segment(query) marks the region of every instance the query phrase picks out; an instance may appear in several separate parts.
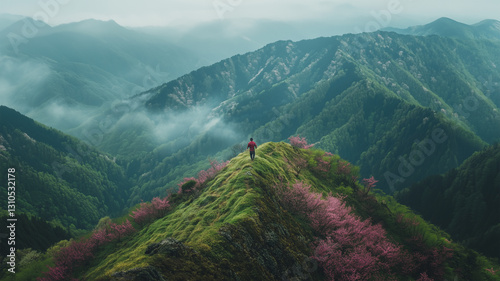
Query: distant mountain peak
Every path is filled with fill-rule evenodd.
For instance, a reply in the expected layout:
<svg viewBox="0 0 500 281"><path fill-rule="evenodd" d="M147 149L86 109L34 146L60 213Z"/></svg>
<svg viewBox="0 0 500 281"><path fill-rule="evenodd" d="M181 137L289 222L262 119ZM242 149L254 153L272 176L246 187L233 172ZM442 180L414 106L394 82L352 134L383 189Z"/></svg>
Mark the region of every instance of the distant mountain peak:
<svg viewBox="0 0 500 281"><path fill-rule="evenodd" d="M489 32L493 32L500 33L500 21L492 19L487 19L473 25L474 27L479 28L484 30L488 30Z"/></svg>
<svg viewBox="0 0 500 281"><path fill-rule="evenodd" d="M87 19L82 21L61 25L56 27L57 29L62 30L67 30L67 29L75 31L79 31L87 33L96 34L110 33L121 32L128 29L116 23L114 20L105 21L96 19Z"/></svg>
<svg viewBox="0 0 500 281"><path fill-rule="evenodd" d="M430 24L437 23L448 23L459 24L463 24L459 22L447 17L442 17L440 18L439 18Z"/></svg>
<svg viewBox="0 0 500 281"><path fill-rule="evenodd" d="M456 23L462 23L460 22L459 22L453 19L446 17L441 17L434 21L435 22L441 22Z"/></svg>
<svg viewBox="0 0 500 281"><path fill-rule="evenodd" d="M465 24L446 17L442 17L428 24L409 27L405 29L391 28L382 29L386 31L391 31L402 34L409 35L425 36L432 35L436 35L445 37L449 37L457 39L478 40L500 40L500 22L496 20L490 19L484 20L476 24L470 25Z"/></svg>
<svg viewBox="0 0 500 281"><path fill-rule="evenodd" d="M87 19L79 22L77 22L74 24L81 25L98 25L115 26L121 27L120 25L113 20L105 20L91 19Z"/></svg>
<svg viewBox="0 0 500 281"><path fill-rule="evenodd" d="M52 28L51 26L46 23L45 22L28 17L20 17L22 18L14 17L9 17L10 20L17 20L15 21L9 22L6 18L5 23L11 23L10 25L6 26L4 30L1 31L4 33L10 33L8 32L21 33L25 28L29 28L29 30L34 32L40 30L46 30Z"/></svg>
<svg viewBox="0 0 500 281"><path fill-rule="evenodd" d="M487 20L483 20L475 24L474 25L474 26L491 25L500 25L500 21L493 19L485 19Z"/></svg>

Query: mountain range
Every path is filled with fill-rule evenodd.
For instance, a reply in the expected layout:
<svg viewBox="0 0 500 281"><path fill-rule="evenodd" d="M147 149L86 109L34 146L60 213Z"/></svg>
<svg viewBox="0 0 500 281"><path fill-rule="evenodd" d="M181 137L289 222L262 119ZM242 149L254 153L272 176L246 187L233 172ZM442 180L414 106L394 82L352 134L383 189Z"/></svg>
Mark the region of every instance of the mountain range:
<svg viewBox="0 0 500 281"><path fill-rule="evenodd" d="M22 177L22 183L16 189L19 198L16 205L19 211L45 220L54 222L69 232L92 228L100 218L108 215L117 216L126 209L125 204L131 184L125 176L122 168L115 164L113 158L92 148L75 138L45 126L5 106L0 106L0 144L1 158L0 167L4 170L15 168ZM3 200L7 200L7 193L0 195Z"/></svg>
<svg viewBox="0 0 500 281"><path fill-rule="evenodd" d="M242 140L251 137L258 141L282 141L293 135L301 135L322 149L336 153L359 166L363 176L373 176L385 182L379 186L386 191L391 192L436 173L443 173L458 166L473 153L498 140L500 136L500 124L499 71L496 66L500 63L498 54L499 42L486 40L469 41L437 36L421 37L385 32L377 32L300 41L282 41L270 44L259 50L231 58L195 71L124 101L120 111L110 110L89 124L89 131L99 129L99 120L106 120L106 127L102 129L95 144L103 150L135 161L127 170L128 175L141 175L135 194L153 193L171 187L183 177L175 167L182 165L187 170L197 170L191 166L210 157L228 157L234 147L242 146Z"/></svg>
<svg viewBox="0 0 500 281"><path fill-rule="evenodd" d="M487 40L500 40L500 22L497 20L484 20L478 23L471 25L461 23L449 18L441 18L429 24L419 26L415 26L404 29L392 28L385 28L382 30L396 32L401 34L421 36L426 36L433 35L449 37L458 39Z"/></svg>
<svg viewBox="0 0 500 281"><path fill-rule="evenodd" d="M44 23L28 18L23 18L0 30L0 37L5 39L0 42L1 61L3 66L0 74L2 78L2 103L12 107L46 124L66 131L75 128L116 101L126 98L193 70L198 62L196 55L172 44L161 38L127 29L111 21L106 22L94 20L89 20L52 27Z"/></svg>
<svg viewBox="0 0 500 281"><path fill-rule="evenodd" d="M17 277L28 281L43 275L50 280L61 280L53 276L76 277L86 280L185 280L189 278L247 280L258 278L269 280L292 278L322 280L341 275L340 279L455 280L498 280L498 264L464 245L496 258L494 237L497 231L498 144L500 137L500 86L498 21L489 20L469 26L444 18L427 25L414 28L295 41L279 41L252 52L240 54L190 72L196 64L170 65L178 78L162 84L158 80L145 82L136 66L142 64L146 70L159 63L191 61L191 53L156 37L121 27L114 22L88 21L52 27L27 19L0 17L1 36L21 34L26 25L37 26L36 35L19 45L17 52L7 40L2 45L1 95L36 121L8 107L0 106L0 169L15 168L23 177L17 209L26 221L22 227L38 226L41 233L52 233L48 240L25 243L18 257L26 266ZM244 151L248 137L258 141L257 160L252 163ZM281 142L289 139L292 144L299 139L314 145L314 149L300 149ZM320 216L330 209L344 214L341 220ZM395 193L397 199L418 211L424 220L389 195ZM363 256L368 265L362 268L356 255ZM73 134L69 136L38 121ZM464 231L476 224L478 231Z"/></svg>

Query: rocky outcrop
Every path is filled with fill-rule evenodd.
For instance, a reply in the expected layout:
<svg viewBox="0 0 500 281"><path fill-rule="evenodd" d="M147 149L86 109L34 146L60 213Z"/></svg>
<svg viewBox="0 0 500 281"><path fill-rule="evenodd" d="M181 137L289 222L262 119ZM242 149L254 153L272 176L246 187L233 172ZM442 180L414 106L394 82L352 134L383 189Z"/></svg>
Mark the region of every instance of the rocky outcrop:
<svg viewBox="0 0 500 281"><path fill-rule="evenodd" d="M154 243L148 246L144 254L151 256L157 254L162 254L175 257L180 257L185 255L189 251L194 251L183 244L183 243L173 238L167 238L158 243Z"/></svg>

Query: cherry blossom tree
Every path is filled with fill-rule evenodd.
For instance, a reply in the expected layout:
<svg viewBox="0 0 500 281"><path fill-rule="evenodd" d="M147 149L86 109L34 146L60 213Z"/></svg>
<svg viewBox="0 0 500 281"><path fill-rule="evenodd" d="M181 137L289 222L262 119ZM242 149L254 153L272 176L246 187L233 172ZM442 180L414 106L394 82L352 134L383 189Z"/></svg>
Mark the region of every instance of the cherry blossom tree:
<svg viewBox="0 0 500 281"><path fill-rule="evenodd" d="M120 225L112 222L105 226L93 231L89 238L73 241L67 246L59 250L54 256L55 266L49 267L47 272L44 272L44 276L36 280L40 281L78 280L71 277L72 274L75 268L84 264L94 257L94 253L98 248L98 247L106 244L114 240L120 241L121 238L136 231L128 219Z"/></svg>
<svg viewBox="0 0 500 281"><path fill-rule="evenodd" d="M321 193L311 192L311 186L298 181L289 188L278 188L277 193L282 204L289 210L308 218L310 226L319 235L314 247L314 257L323 268L330 280L369 280L382 272L390 276L393 269L403 261L401 247L389 241L384 230L380 224L373 224L368 220L362 220L352 213L352 209L346 206L342 199L329 195L324 200Z"/></svg>
<svg viewBox="0 0 500 281"><path fill-rule="evenodd" d="M151 203L147 202L142 202L138 208L132 212L131 216L135 222L141 226L153 220L158 218L163 217L170 208L169 196L162 199L158 197L152 199Z"/></svg>
<svg viewBox="0 0 500 281"><path fill-rule="evenodd" d="M371 188L377 186L374 184L378 182L378 180L375 180L373 176L372 177L363 179L363 183L365 186L365 190L367 194L368 194L371 189Z"/></svg>
<svg viewBox="0 0 500 281"><path fill-rule="evenodd" d="M169 197L166 197L162 199L158 198L160 197L157 197L153 198L151 203L152 203L153 208L156 213L156 216L160 217L164 216L166 212L170 209Z"/></svg>
<svg viewBox="0 0 500 281"><path fill-rule="evenodd" d="M215 160L210 161L211 166L209 169L200 171L197 178L192 177L190 178L185 178L182 182L178 184L179 187L178 194L189 193L201 188L202 188L203 184L214 178L217 173L225 167L226 167L229 161L224 162L220 163ZM183 185L193 180L195 183L191 188L191 186L187 189L183 191Z"/></svg>
<svg viewBox="0 0 500 281"><path fill-rule="evenodd" d="M301 138L300 135L296 135L298 136L292 136L288 138L292 146L297 148L308 149L314 146L314 144L308 144L306 138Z"/></svg>

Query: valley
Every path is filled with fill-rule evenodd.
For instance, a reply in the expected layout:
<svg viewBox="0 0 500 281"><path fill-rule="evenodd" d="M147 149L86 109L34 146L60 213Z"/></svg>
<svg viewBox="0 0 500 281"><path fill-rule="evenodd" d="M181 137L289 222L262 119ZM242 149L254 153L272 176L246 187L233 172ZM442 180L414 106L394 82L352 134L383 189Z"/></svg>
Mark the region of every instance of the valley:
<svg viewBox="0 0 500 281"><path fill-rule="evenodd" d="M152 280L188 280L194 278L212 280L274 280L296 278L303 280L329 280L338 275L341 280L499 280L498 210L500 117L500 22L490 19L470 26L445 18L407 29L387 28L381 31L293 41L282 40L217 61L226 52L245 49L239 44L204 55L201 47L186 48L190 41L180 38L177 45L159 35L171 34L155 28L126 29L113 21L88 20L51 27L28 18L0 17L0 36L9 38L29 26L37 26L37 33L28 40L0 42L0 171L16 170L16 199L18 262L25 261L18 280L62 280L72 277L82 280L135 280L143 275ZM256 163L249 160L246 144L251 137L258 143ZM287 144L294 135L314 146L306 150ZM344 214L342 218L320 217L315 210L332 210ZM380 240L369 241L358 236L366 231ZM356 255L362 256L367 267L357 268ZM2 223L8 221L8 210L1 205ZM2 240L1 251L4 258L10 250ZM0 193L0 201L8 202L8 193ZM11 280L5 269L0 280ZM332 237L343 243L335 246Z"/></svg>

